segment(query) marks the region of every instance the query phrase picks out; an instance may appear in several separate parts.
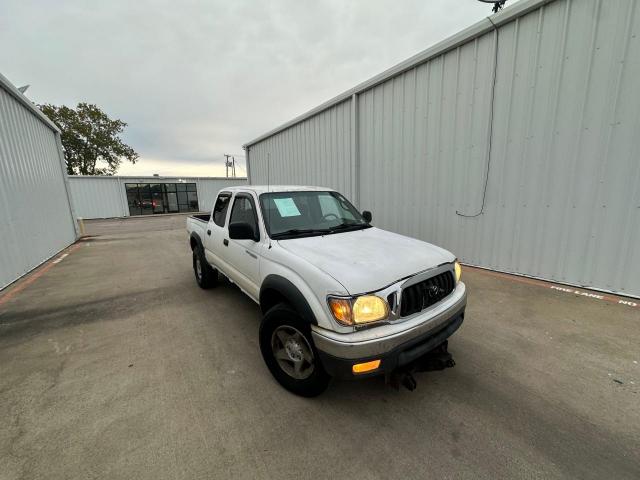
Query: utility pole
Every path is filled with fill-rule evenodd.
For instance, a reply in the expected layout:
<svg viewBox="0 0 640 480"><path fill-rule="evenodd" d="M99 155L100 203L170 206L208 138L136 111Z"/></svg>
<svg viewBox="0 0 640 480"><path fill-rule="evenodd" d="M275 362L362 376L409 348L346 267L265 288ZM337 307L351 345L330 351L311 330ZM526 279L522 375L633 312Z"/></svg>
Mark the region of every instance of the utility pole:
<svg viewBox="0 0 640 480"><path fill-rule="evenodd" d="M226 176L228 179L229 175L229 157L231 157L232 156L228 154L224 154L225 158Z"/></svg>
<svg viewBox="0 0 640 480"><path fill-rule="evenodd" d="M236 179L236 169L235 154L223 154L225 158L226 176L228 179L229 177L229 169L231 169L231 176ZM239 155L240 158L244 158L243 156Z"/></svg>

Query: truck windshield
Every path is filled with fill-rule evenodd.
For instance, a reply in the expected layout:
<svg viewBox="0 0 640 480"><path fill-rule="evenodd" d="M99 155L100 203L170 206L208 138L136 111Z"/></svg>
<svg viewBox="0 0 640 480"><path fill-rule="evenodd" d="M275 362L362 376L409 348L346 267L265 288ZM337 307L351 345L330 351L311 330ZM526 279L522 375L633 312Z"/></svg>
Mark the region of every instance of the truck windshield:
<svg viewBox="0 0 640 480"><path fill-rule="evenodd" d="M340 193L328 191L296 191L292 192L281 192L267 193L260 195L260 202L265 225L269 236L274 239L298 238L300 237L329 234L361 229L371 227L359 212Z"/></svg>

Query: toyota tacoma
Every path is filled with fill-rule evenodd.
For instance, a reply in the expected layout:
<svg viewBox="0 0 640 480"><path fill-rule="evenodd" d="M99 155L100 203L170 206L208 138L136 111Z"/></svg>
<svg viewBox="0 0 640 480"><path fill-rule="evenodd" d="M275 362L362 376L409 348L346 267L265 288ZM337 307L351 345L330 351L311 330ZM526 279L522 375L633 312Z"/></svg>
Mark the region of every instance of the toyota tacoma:
<svg viewBox="0 0 640 480"><path fill-rule="evenodd" d="M384 374L390 383L415 389L414 371L438 370L454 365L446 341L462 325L466 304L466 287L460 280L461 267L453 254L437 246L372 226L371 212L359 212L342 194L327 188L295 186L251 186L225 188L219 193L210 214L190 216L187 221L194 273L198 285L205 289L213 287L222 273L260 306L263 316L259 331L259 344L264 361L274 377L284 388L303 396L316 396L325 390L331 378L359 378Z"/></svg>

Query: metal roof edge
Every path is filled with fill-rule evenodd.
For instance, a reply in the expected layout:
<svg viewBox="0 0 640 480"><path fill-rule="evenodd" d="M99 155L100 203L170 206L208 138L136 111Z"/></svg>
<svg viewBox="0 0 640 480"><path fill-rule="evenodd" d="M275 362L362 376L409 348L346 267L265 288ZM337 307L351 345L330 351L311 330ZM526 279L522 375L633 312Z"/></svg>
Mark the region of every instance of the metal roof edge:
<svg viewBox="0 0 640 480"><path fill-rule="evenodd" d="M141 179L160 180L183 179L206 180L247 180L247 177L220 177L184 176L154 176L142 175L138 176L132 175L127 175L123 176L115 175L110 176L106 175L68 175L69 180L86 178L95 179Z"/></svg>
<svg viewBox="0 0 640 480"><path fill-rule="evenodd" d="M5 76L0 73L0 86L5 90L40 120L55 132L59 134L61 133L57 126L32 102L13 85Z"/></svg>
<svg viewBox="0 0 640 480"><path fill-rule="evenodd" d="M511 5L497 13L485 18L402 62L363 82L335 97L246 143L242 147L246 149L276 134L349 99L355 94L359 94L366 90L370 89L383 82L449 51L494 29L494 25L501 26L532 11L556 0L520 0L517 4Z"/></svg>

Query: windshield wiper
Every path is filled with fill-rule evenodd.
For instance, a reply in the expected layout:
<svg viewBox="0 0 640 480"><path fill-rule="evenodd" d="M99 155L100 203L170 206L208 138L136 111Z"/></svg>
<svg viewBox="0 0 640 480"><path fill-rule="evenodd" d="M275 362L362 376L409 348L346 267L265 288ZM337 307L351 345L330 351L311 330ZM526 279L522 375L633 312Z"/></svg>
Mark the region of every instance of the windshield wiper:
<svg viewBox="0 0 640 480"><path fill-rule="evenodd" d="M290 229L285 231L276 233L271 235L271 238L275 239L284 236L293 236L309 234L318 234L331 233L331 229Z"/></svg>
<svg viewBox="0 0 640 480"><path fill-rule="evenodd" d="M368 224L353 224L344 223L325 229L290 229L285 231L272 234L270 238L275 239L283 237L306 235L318 235L334 233L338 231L357 230L372 227Z"/></svg>
<svg viewBox="0 0 640 480"><path fill-rule="evenodd" d="M368 228L371 226L368 224L353 224L343 223L336 226L329 228L332 232L340 230L353 229L361 229Z"/></svg>

